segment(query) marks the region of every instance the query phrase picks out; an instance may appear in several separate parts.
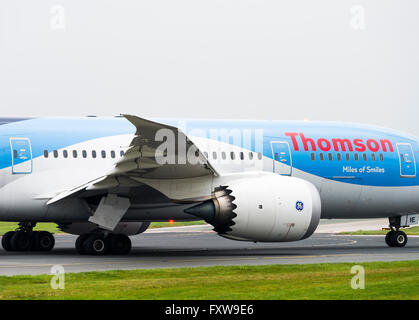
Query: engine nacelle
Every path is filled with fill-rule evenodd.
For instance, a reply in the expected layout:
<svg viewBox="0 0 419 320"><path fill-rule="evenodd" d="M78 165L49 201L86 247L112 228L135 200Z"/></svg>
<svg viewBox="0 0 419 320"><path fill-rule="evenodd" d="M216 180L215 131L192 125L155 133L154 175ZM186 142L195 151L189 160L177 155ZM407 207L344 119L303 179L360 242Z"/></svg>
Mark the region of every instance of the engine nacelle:
<svg viewBox="0 0 419 320"><path fill-rule="evenodd" d="M263 242L281 242L301 240L311 236L319 224L321 212L321 202L319 193L314 185L304 180L297 178L268 173L257 175L253 174L245 175L239 178L234 177L229 181L224 178L223 185L215 189L212 199L185 210L185 212L202 218L214 226L214 231L218 232L221 236L236 240Z"/></svg>
<svg viewBox="0 0 419 320"><path fill-rule="evenodd" d="M151 222L120 222L112 233L119 234L123 234L128 236L133 235L139 234L147 230ZM94 232L98 229L97 225L90 222L74 222L76 223L59 224L59 228L64 232L77 235L85 234Z"/></svg>

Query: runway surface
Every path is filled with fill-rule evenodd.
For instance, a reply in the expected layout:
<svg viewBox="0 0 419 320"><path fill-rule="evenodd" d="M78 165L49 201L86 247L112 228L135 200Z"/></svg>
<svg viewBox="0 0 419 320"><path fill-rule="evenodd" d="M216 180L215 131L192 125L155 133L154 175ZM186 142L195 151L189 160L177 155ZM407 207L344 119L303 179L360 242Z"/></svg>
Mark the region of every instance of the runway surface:
<svg viewBox="0 0 419 320"><path fill-rule="evenodd" d="M99 271L121 269L139 269L228 265L298 264L317 263L342 262L392 261L401 260L419 260L419 237L410 237L407 246L403 248L390 248L385 245L383 236L346 236L324 233L317 233L310 238L302 241L287 243L261 243L237 242L222 238L205 227L196 227L192 228L178 228L171 230L150 230L143 234L132 237L133 249L128 256L79 256L74 247L76 237L69 235L57 235L55 249L48 253L26 253L6 252L0 248L0 275L39 274L49 274L53 265L62 265L67 272Z"/></svg>

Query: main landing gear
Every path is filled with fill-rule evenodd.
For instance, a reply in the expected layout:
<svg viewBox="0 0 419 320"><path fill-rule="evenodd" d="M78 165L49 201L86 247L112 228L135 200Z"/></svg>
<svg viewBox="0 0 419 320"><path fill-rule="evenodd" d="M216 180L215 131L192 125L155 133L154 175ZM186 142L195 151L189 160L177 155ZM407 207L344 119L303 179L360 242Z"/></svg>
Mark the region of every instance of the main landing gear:
<svg viewBox="0 0 419 320"><path fill-rule="evenodd" d="M388 246L393 247L403 247L407 244L408 238L405 232L399 230L400 228L400 224L401 218L399 217L392 217L390 218L389 219L390 227L391 231L388 232L385 238L385 241Z"/></svg>
<svg viewBox="0 0 419 320"><path fill-rule="evenodd" d="M129 237L125 235L121 234L114 234L94 233L90 233L81 235L77 238L75 246L79 254L100 255L112 254L119 255L124 255L129 253L131 249L131 241Z"/></svg>
<svg viewBox="0 0 419 320"><path fill-rule="evenodd" d="M2 245L5 251L42 251L44 252L52 250L55 244L55 240L53 235L49 232L43 231L33 231L33 227L37 224L35 223L19 223L19 228L15 231L10 231L3 235L2 240Z"/></svg>

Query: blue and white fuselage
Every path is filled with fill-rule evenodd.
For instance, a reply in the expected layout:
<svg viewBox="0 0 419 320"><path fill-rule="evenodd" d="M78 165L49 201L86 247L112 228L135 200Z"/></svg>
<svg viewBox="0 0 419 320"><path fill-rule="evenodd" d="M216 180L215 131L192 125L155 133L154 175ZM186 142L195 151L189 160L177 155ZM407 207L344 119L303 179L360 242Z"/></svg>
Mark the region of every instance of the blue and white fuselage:
<svg viewBox="0 0 419 320"><path fill-rule="evenodd" d="M361 218L394 217L419 213L419 185L416 160L419 150L418 140L412 136L387 129L355 124L324 122L194 120L157 120L155 122L180 129L204 156L208 164L219 177L248 173L268 173L305 180L315 186L320 196L321 204L321 218ZM197 219L184 211L188 199L199 199L194 193L203 173L192 176L189 170L183 178L181 169L175 176L166 175L164 169L154 176L147 173L157 166L150 165L136 168L136 175L125 174L131 169L119 169L115 185L109 178L116 167L123 168L129 157L126 153L135 138L141 137L141 126L136 126L124 117L108 118L56 118L0 119L0 221L50 221L62 224L87 221L93 209L86 209L85 199L97 206L104 189L109 193L115 192L131 198L131 204L120 221L159 221L169 219ZM167 187L157 187L165 181L166 185L172 180L181 181L184 177L186 182L182 197L170 197L174 190L166 192ZM206 196L202 188L200 197L204 200L214 195L214 189ZM160 182L147 183L154 179ZM177 184L177 191L183 187Z"/></svg>

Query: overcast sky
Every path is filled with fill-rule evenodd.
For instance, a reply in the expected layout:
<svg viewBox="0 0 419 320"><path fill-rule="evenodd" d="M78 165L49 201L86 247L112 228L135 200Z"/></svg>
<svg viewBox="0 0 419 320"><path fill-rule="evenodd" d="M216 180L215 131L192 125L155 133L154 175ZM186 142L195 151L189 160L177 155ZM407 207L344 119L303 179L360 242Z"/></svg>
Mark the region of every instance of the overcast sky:
<svg viewBox="0 0 419 320"><path fill-rule="evenodd" d="M89 115L110 116L129 112L144 117L230 118L337 120L371 123L395 128L419 135L419 1L415 0L337 0L149 0L145 1L135 0L1 0L0 5L0 116L80 116Z"/></svg>

